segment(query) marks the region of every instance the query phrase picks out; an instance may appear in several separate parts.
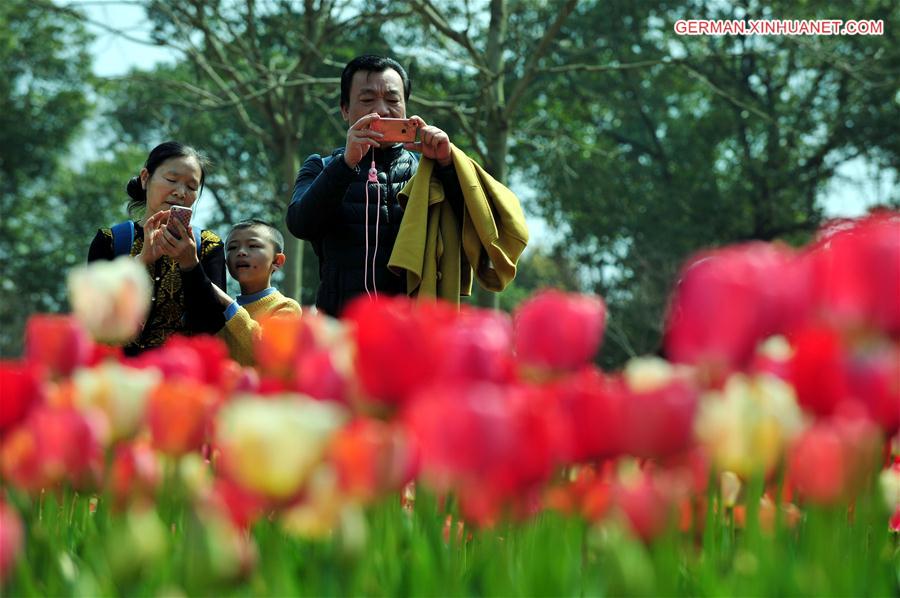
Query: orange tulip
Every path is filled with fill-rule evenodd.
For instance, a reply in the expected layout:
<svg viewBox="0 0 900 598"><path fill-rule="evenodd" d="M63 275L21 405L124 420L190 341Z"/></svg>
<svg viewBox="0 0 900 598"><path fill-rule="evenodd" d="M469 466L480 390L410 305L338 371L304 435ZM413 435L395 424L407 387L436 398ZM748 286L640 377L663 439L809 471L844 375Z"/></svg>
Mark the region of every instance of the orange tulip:
<svg viewBox="0 0 900 598"><path fill-rule="evenodd" d="M157 450L172 455L180 455L200 448L204 440L208 423L218 399L218 394L216 390L193 380L180 379L164 381L154 388L149 397L146 419L151 433L152 443Z"/></svg>

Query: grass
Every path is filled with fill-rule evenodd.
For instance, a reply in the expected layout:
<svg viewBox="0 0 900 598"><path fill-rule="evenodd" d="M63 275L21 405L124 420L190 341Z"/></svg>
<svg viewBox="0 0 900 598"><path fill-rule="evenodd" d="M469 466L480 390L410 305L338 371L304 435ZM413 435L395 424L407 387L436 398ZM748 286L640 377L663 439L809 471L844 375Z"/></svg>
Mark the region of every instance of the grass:
<svg viewBox="0 0 900 598"><path fill-rule="evenodd" d="M873 488L848 507L809 507L793 529L780 516L771 532L762 530L757 509L748 508L745 528L737 527L732 512L707 510L704 528L683 532L672 529L645 545L614 518L592 524L579 517L546 511L524 522L505 521L489 529L453 531L444 539L445 514L433 497L420 490L414 510L406 511L392 495L364 510L367 539L361 547L340 532L322 541L287 536L277 522L263 517L250 531L258 556L253 567L241 567L234 556L234 536L215 531L200 508L192 506L181 493L161 493L157 505L127 514L112 511L103 497L91 513L91 497L69 490L43 493L34 500L9 490L10 499L24 515L27 537L26 549L4 591L4 596L111 596L210 595L237 596L621 596L680 595L713 596L835 595L884 596L900 594L900 553L896 535L887 532L887 514ZM758 504L762 484L750 484L747 506Z"/></svg>

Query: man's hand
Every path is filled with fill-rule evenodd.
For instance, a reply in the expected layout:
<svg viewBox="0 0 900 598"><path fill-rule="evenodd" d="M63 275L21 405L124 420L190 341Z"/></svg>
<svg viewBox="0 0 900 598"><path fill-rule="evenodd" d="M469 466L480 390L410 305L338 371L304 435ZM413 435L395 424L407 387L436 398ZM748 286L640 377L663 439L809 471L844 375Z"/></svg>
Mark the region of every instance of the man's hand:
<svg viewBox="0 0 900 598"><path fill-rule="evenodd" d="M430 126L420 117L415 115L408 118L418 122L420 141L413 143L407 143L403 145L405 149L413 151L421 152L424 157L434 159L442 166L446 166L452 163L452 150L449 137L446 132L434 126Z"/></svg>
<svg viewBox="0 0 900 598"><path fill-rule="evenodd" d="M382 133L375 131L370 128L372 122L380 118L376 112L362 117L351 126L347 134L347 139L344 152L344 161L351 169L356 167L371 147L378 147L380 138L384 137Z"/></svg>

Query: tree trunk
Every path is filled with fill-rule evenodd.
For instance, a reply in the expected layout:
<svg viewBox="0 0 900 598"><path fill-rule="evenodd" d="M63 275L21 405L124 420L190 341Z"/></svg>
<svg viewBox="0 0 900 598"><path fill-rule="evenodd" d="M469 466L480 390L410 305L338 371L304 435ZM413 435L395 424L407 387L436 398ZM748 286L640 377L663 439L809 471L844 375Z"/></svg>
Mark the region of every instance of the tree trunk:
<svg viewBox="0 0 900 598"><path fill-rule="evenodd" d="M302 241L294 236L287 230L283 216L279 225L284 231L285 243L286 265L284 269L285 276L283 290L284 295L301 302L303 287L302 275L303 269L304 245ZM282 150L281 165L281 195L289 205L297 172L299 168L299 158L293 145L286 141Z"/></svg>
<svg viewBox="0 0 900 598"><path fill-rule="evenodd" d="M489 163L485 165L489 172L500 182L506 185L507 173L506 157L508 150L509 123L506 113L506 104L503 49L506 43L508 16L506 0L492 0L490 8L490 19L486 57L488 70L493 74L493 80L489 87L490 109L487 121L486 146ZM497 310L500 305L500 293L486 293L489 305Z"/></svg>

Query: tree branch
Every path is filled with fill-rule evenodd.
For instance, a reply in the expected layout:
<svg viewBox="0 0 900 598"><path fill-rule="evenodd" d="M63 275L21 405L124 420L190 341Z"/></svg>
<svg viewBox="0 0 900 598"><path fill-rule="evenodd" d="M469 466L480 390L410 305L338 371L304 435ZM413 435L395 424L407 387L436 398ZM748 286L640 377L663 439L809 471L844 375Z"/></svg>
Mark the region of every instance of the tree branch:
<svg viewBox="0 0 900 598"><path fill-rule="evenodd" d="M453 29L449 24L441 12L432 4L430 0L412 0L412 4L423 14L427 22L434 26L441 33L458 44L468 53L474 64L480 70L484 72L489 72L484 67L483 56L472 44L471 40L468 36Z"/></svg>
<svg viewBox="0 0 900 598"><path fill-rule="evenodd" d="M566 4L559 10L553 23L545 32L534 51L530 55L525 67L523 75L515 85L509 97L506 107L507 119L514 113L517 105L528 88L536 75L537 64L547 51L561 29L564 23L577 4L579 0L567 0Z"/></svg>

